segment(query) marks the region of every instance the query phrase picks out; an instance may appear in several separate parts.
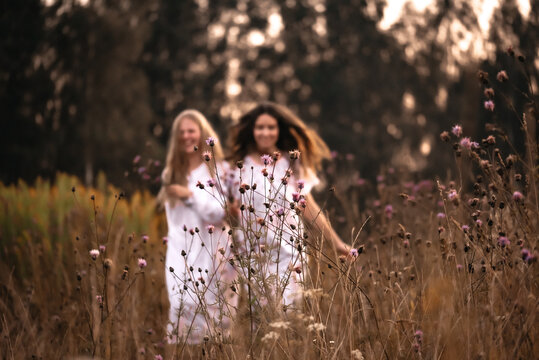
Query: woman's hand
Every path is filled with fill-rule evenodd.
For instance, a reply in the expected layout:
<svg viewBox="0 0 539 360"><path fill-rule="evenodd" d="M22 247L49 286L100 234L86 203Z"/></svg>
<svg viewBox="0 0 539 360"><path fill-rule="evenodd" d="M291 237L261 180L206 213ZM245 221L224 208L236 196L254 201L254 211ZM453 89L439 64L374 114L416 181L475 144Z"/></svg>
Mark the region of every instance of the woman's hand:
<svg viewBox="0 0 539 360"><path fill-rule="evenodd" d="M230 216L231 216L235 219L239 219L240 215L239 199L229 199L229 200L227 203L227 210Z"/></svg>
<svg viewBox="0 0 539 360"><path fill-rule="evenodd" d="M352 247L342 241L338 235L333 229L318 205L310 193L305 197L306 201L306 208L304 212L304 216L307 221L314 224L320 232L323 237L330 239L337 252L340 257L342 256L347 257L352 256L351 253Z"/></svg>
<svg viewBox="0 0 539 360"><path fill-rule="evenodd" d="M192 196L192 192L185 186L180 185L176 184L171 184L173 185L169 185L165 188L169 196L175 197L184 200Z"/></svg>

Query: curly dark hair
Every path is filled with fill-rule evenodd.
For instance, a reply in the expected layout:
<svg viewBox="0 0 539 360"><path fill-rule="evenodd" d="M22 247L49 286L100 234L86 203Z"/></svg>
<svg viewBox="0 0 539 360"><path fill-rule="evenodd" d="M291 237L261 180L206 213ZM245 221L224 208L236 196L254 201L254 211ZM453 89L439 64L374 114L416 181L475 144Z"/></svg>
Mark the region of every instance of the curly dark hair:
<svg viewBox="0 0 539 360"><path fill-rule="evenodd" d="M260 115L265 114L269 115L277 120L279 128L279 137L276 146L280 151L284 151L299 150L301 154L301 162L303 167L315 170L320 170L322 160L330 157L330 152L326 144L315 131L309 128L302 120L286 107L272 102L265 102L259 104L241 117L238 124L233 127L231 131L228 160L233 161L242 160L247 155L256 149L256 144L253 134L256 121Z"/></svg>

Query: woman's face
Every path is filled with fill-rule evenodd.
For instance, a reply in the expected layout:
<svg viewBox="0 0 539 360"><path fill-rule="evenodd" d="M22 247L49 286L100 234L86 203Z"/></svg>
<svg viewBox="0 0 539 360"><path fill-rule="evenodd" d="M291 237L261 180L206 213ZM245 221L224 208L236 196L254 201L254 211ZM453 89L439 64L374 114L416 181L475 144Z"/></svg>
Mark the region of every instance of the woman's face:
<svg viewBox="0 0 539 360"><path fill-rule="evenodd" d="M192 120L190 118L186 118L181 121L179 126L178 137L179 144L182 151L188 154L193 153L195 146L199 146L200 143L201 133L200 127Z"/></svg>
<svg viewBox="0 0 539 360"><path fill-rule="evenodd" d="M268 114L262 114L256 119L253 134L256 145L259 152L264 153L270 154L272 152L277 150L276 145L279 138L279 130L278 121L272 116Z"/></svg>

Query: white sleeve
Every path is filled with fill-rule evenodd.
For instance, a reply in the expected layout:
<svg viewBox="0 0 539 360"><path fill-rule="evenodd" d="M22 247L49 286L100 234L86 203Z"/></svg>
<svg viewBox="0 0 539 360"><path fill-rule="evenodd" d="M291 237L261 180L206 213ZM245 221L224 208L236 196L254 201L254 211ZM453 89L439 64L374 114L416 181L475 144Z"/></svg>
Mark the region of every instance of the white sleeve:
<svg viewBox="0 0 539 360"><path fill-rule="evenodd" d="M211 188L206 185L204 189L197 188L193 191L193 195L186 201L186 205L190 205L193 209L205 222L216 225L220 223L225 216L225 211L222 204L222 196L215 187Z"/></svg>
<svg viewBox="0 0 539 360"><path fill-rule="evenodd" d="M312 188L316 186L320 183L320 181L316 174L312 169L308 168L303 171L304 175L303 173L304 178L300 180L304 180L304 188L302 191L303 194L307 194L311 192Z"/></svg>

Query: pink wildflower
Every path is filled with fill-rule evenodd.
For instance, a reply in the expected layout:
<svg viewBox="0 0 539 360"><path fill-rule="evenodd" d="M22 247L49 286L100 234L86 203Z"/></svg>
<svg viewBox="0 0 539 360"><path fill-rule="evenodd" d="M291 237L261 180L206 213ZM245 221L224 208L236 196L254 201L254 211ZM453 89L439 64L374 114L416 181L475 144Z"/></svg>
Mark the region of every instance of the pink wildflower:
<svg viewBox="0 0 539 360"><path fill-rule="evenodd" d="M385 207L384 212L385 214L388 219L391 219L393 214L393 209L392 205L389 204Z"/></svg>
<svg viewBox="0 0 539 360"><path fill-rule="evenodd" d="M271 156L267 154L265 154L261 156L261 159L264 165L267 166L272 164L273 162L273 160Z"/></svg>
<svg viewBox="0 0 539 360"><path fill-rule="evenodd" d="M99 250L95 249L93 249L89 251L89 253L92 259L95 260L96 260L100 253Z"/></svg>
<svg viewBox="0 0 539 360"><path fill-rule="evenodd" d="M471 150L472 144L471 139L469 137L465 137L461 139L460 144L463 148L465 148L469 150Z"/></svg>
<svg viewBox="0 0 539 360"><path fill-rule="evenodd" d="M218 142L216 138L210 137L209 136L206 140L206 144L209 146L213 146L212 147Z"/></svg>
<svg viewBox="0 0 539 360"><path fill-rule="evenodd" d="M145 259L143 258L138 258L138 265L140 269L142 269L146 267L147 265L147 263Z"/></svg>
<svg viewBox="0 0 539 360"><path fill-rule="evenodd" d="M456 190L452 189L448 192L448 199L452 201L458 198L458 194Z"/></svg>
<svg viewBox="0 0 539 360"><path fill-rule="evenodd" d="M484 106L486 110L493 111L494 111L495 105L493 101L492 100L488 100L484 102Z"/></svg>
<svg viewBox="0 0 539 360"><path fill-rule="evenodd" d="M515 191L512 196L512 198L513 200L519 202L517 201L521 201L524 197L522 193L518 191Z"/></svg>
<svg viewBox="0 0 539 360"><path fill-rule="evenodd" d="M451 131L455 136L460 137L462 134L462 127L460 125L457 125L453 126L453 127Z"/></svg>
<svg viewBox="0 0 539 360"><path fill-rule="evenodd" d="M503 248L511 244L508 238L504 236L500 236L498 239L498 244Z"/></svg>

